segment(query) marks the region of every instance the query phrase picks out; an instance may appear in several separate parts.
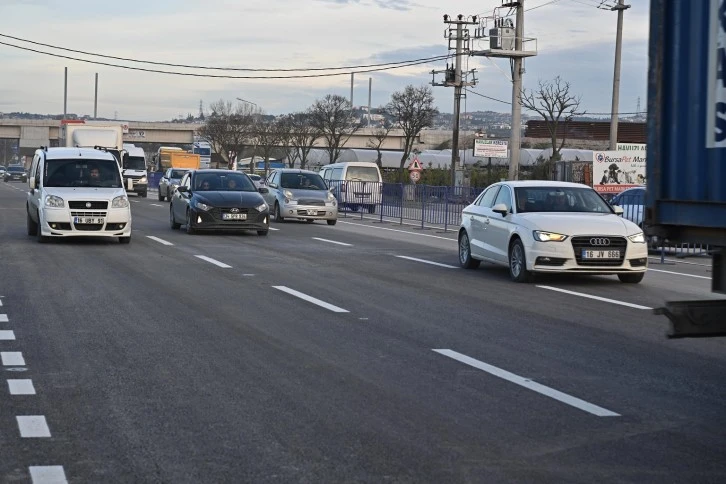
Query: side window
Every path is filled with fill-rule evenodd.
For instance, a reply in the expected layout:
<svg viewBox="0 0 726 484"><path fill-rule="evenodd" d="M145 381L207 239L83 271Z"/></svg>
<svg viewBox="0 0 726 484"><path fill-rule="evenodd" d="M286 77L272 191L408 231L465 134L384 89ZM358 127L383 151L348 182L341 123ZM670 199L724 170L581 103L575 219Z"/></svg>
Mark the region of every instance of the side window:
<svg viewBox="0 0 726 484"><path fill-rule="evenodd" d="M496 205L501 203L506 205L512 211L512 199L511 195L510 190L507 186L502 186L499 192L493 205Z"/></svg>
<svg viewBox="0 0 726 484"><path fill-rule="evenodd" d="M477 203L479 206L484 207L490 208L494 205L494 201L499 190L500 185L496 185L488 188L483 194L480 198Z"/></svg>
<svg viewBox="0 0 726 484"><path fill-rule="evenodd" d="M31 169L32 176L34 176L38 185L39 186L41 182L40 173L41 175L41 170L40 155L35 155Z"/></svg>
<svg viewBox="0 0 726 484"><path fill-rule="evenodd" d="M335 168L332 170L331 179L334 180L342 180L342 174L343 168L341 167L337 167L339 168Z"/></svg>
<svg viewBox="0 0 726 484"><path fill-rule="evenodd" d="M191 178L189 174L185 174L183 178L180 183L183 186L190 188L191 184L190 183L190 178Z"/></svg>

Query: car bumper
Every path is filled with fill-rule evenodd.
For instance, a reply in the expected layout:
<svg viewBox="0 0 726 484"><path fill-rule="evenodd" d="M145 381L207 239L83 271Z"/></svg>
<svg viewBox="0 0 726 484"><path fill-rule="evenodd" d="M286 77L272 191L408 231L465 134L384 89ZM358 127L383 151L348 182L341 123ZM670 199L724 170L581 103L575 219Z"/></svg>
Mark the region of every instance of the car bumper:
<svg viewBox="0 0 726 484"><path fill-rule="evenodd" d="M299 205L283 204L280 209L282 217L286 218L295 219L333 220L337 220L338 210L337 206L327 205L323 206L317 205Z"/></svg>
<svg viewBox="0 0 726 484"><path fill-rule="evenodd" d="M533 242L527 250L527 269L533 272L552 273L613 274L639 272L647 271L648 251L647 244L628 243L625 249L625 254L621 262L606 262L602 261L586 263L578 262L572 245L566 242ZM594 265L596 264L609 264L607 265Z"/></svg>
<svg viewBox="0 0 726 484"><path fill-rule="evenodd" d="M8 182L10 181L14 181L23 182L23 183L27 182L27 177L21 177L11 176L9 177L4 177L4 181Z"/></svg>
<svg viewBox="0 0 726 484"><path fill-rule="evenodd" d="M53 237L86 237L90 236L97 237L126 237L131 236L131 227L132 217L129 209L109 209L102 212L94 212L91 216L96 218L102 216L104 220L104 224L74 224L74 217L69 209L57 209L45 208L42 212L39 227L41 235Z"/></svg>
<svg viewBox="0 0 726 484"><path fill-rule="evenodd" d="M239 220L222 220L216 211L211 213L196 209L192 209L190 214L191 218L191 225L194 230L227 231L267 231L269 228L269 222L270 218L268 212L257 212L253 214L248 214L248 219L243 221Z"/></svg>

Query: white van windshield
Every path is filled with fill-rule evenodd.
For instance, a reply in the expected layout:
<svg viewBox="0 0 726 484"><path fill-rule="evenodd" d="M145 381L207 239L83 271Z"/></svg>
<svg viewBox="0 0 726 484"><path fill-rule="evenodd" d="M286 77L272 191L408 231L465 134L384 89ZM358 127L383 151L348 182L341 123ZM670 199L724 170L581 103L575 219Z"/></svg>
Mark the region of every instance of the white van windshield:
<svg viewBox="0 0 726 484"><path fill-rule="evenodd" d="M93 187L122 188L122 183L117 164L114 160L98 160L56 159L54 160L46 160L43 176L43 183L45 187L77 187L82 186Z"/></svg>
<svg viewBox="0 0 726 484"><path fill-rule="evenodd" d="M378 171L375 167L355 166L349 166L346 173L346 180L351 181L362 181L379 182L379 175Z"/></svg>

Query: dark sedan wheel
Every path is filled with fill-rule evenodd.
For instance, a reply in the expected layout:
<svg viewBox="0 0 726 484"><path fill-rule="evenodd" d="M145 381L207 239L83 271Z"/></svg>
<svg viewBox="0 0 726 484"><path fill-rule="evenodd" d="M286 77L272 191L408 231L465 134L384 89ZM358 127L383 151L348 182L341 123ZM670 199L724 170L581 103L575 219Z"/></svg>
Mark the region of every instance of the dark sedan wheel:
<svg viewBox="0 0 726 484"><path fill-rule="evenodd" d="M267 236L268 234L268 230L258 230L257 233L258 236Z"/></svg>
<svg viewBox="0 0 726 484"><path fill-rule="evenodd" d="M195 230L192 226L191 211L187 209L186 216L186 230L187 234L194 234Z"/></svg>

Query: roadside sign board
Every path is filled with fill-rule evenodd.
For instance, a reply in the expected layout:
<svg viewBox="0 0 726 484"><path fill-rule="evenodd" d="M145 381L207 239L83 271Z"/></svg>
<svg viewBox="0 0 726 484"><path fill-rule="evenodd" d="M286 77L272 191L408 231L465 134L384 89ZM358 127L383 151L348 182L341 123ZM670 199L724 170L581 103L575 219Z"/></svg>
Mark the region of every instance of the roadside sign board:
<svg viewBox="0 0 726 484"><path fill-rule="evenodd" d="M476 139L474 141L474 151L473 155L476 157L501 158L508 158L508 141L504 140Z"/></svg>

